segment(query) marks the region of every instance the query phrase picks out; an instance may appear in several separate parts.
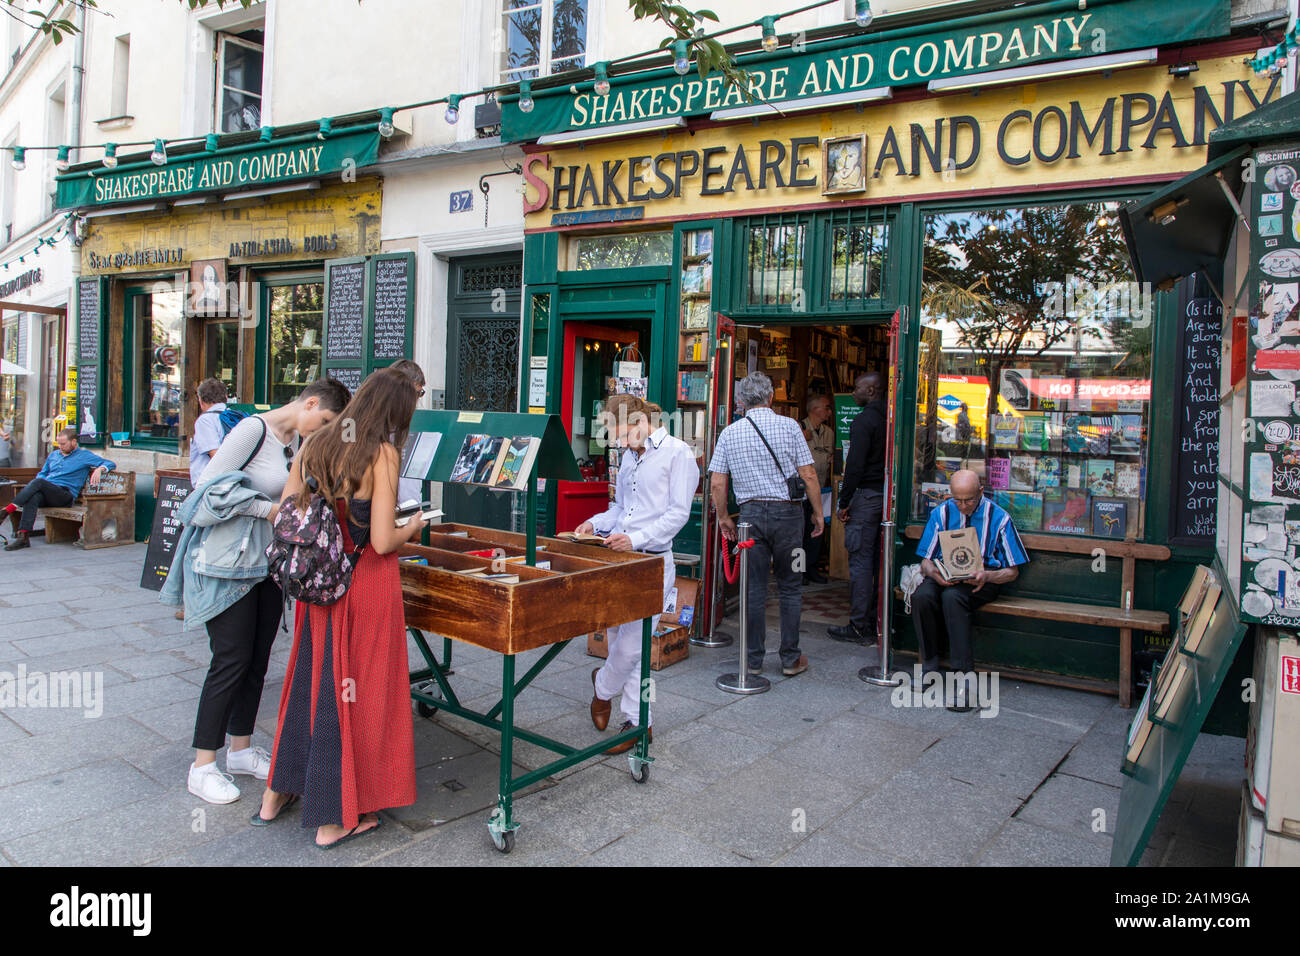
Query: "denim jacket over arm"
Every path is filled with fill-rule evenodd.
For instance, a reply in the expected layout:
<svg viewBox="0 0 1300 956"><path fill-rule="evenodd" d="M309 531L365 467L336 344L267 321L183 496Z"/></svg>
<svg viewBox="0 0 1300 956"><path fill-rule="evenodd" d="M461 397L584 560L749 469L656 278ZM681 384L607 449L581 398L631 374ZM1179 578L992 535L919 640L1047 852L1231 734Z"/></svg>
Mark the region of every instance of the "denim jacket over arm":
<svg viewBox="0 0 1300 956"><path fill-rule="evenodd" d="M205 623L235 603L268 574L267 549L272 537L271 524L259 514L264 512L268 497L250 488L242 470L224 473L204 483L188 495L177 512L182 528L167 578L160 594L160 602L171 605L184 604L186 628Z"/></svg>

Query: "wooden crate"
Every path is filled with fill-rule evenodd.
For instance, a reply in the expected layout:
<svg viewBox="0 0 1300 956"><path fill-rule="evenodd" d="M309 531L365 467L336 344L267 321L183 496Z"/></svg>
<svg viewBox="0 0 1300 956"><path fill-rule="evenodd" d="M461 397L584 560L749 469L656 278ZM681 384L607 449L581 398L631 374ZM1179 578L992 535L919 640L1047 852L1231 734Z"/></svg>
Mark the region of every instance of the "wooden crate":
<svg viewBox="0 0 1300 956"><path fill-rule="evenodd" d="M663 614L651 641L651 669L657 671L688 657L700 584L700 580L680 576L676 578L677 599L672 611ZM587 649L590 656L606 659L608 655L608 648L605 629L589 633ZM688 608L690 613L683 615L683 611Z"/></svg>
<svg viewBox="0 0 1300 956"><path fill-rule="evenodd" d="M502 559L524 554L525 535L466 525L446 524L433 526L429 546L410 544L401 549L402 558L426 558L429 566L400 562L406 625L506 654L514 654L659 613L662 609L663 558L631 552L623 553L551 538L538 537L538 560L551 563L548 570L511 562L504 566L521 580L512 584L465 575L457 571L492 567L493 558L466 554L470 551L500 551ZM457 531L468 532L468 538L450 535Z"/></svg>

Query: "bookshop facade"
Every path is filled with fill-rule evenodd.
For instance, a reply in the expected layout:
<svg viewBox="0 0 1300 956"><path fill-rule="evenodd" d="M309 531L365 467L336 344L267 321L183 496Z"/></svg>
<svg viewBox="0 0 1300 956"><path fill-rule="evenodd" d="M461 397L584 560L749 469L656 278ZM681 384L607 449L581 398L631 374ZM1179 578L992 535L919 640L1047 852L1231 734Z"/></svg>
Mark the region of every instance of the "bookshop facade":
<svg viewBox="0 0 1300 956"><path fill-rule="evenodd" d="M1220 25L1196 38L1143 34L1155 48L1142 66L941 94L897 84L877 101L800 113L792 95L783 115L727 121L715 111L665 131L559 146L536 141L551 132L506 100L504 123L525 148L525 356L520 407L560 414L589 480L546 489L550 530L566 530L605 504L610 463L591 439L592 418L612 391L644 389L700 452L702 475L715 435L734 416L731 382L757 368L773 377L778 412L803 420L809 398L825 393L836 408L831 488L838 482L854 378L866 369L894 375L898 567L913 563L913 535L957 468L971 468L1024 532L1081 539L1073 554L1040 552L1017 583L1016 594L1087 603L1111 601L1121 585L1119 561L1099 571L1090 552L1112 538L1170 546L1171 560L1139 562L1131 587L1133 608L1168 608L1214 545L1216 428L1200 413L1218 363L1207 329L1219 319L1215 296L1206 289L1141 287L1135 282L1118 217L1119 206L1202 165L1207 133L1280 95L1275 79L1257 76L1242 63L1256 42L1228 39L1225 3ZM980 633L980 660L1077 676L1115 679L1115 631L1010 619ZM777 53L760 65L804 80L807 98L823 92L854 62L854 47L829 53L823 76ZM675 550L714 563L702 497ZM842 529L836 521L828 543L831 575L843 577ZM581 118L598 97L579 83L585 112L559 113L535 106L539 117ZM888 327L899 316L898 362L890 366ZM639 87L610 79L627 104ZM944 41L934 37L913 30L913 45Z"/></svg>
<svg viewBox="0 0 1300 956"><path fill-rule="evenodd" d="M354 388L371 369L411 355L415 270L412 253L380 253L381 180L373 176L339 175L340 168L373 161L379 136L370 125L327 142L299 135L280 147L258 143L217 152L209 165L248 169L262 153L292 155L305 150L314 158L313 175L292 177L271 187L216 195L198 186L202 158L176 158L174 177L153 176L160 184L192 182L196 190L161 197L158 203L94 206L95 196L118 197L102 171L89 186L73 180L59 184L87 217L74 298L79 322L74 369L78 425L85 443L111 445L114 457L145 473L183 463L197 410L195 387L208 376L224 381L233 402L278 405L292 400L309 382L329 373ZM126 157L118 175L132 166Z"/></svg>

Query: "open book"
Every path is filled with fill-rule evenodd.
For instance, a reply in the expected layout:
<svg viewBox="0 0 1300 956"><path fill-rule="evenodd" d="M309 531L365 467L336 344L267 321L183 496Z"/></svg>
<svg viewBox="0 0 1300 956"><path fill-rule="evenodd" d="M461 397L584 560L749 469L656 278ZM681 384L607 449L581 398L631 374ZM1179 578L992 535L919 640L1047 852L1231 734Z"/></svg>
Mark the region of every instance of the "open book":
<svg viewBox="0 0 1300 956"><path fill-rule="evenodd" d="M558 533L556 537L562 539L572 541L576 543L600 546L602 547L607 546L607 542L606 537L593 534L581 534L571 531Z"/></svg>

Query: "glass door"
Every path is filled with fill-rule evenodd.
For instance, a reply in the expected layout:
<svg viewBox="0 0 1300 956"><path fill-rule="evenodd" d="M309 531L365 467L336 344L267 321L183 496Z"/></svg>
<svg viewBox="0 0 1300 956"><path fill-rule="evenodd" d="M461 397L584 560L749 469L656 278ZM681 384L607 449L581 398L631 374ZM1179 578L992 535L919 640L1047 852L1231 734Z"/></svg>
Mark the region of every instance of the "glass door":
<svg viewBox="0 0 1300 956"><path fill-rule="evenodd" d="M184 329L183 292L170 291L133 293L128 296L128 335L125 351L128 357L130 374L127 384L128 428L136 437L175 440L179 439L183 406Z"/></svg>
<svg viewBox="0 0 1300 956"><path fill-rule="evenodd" d="M202 379L215 378L225 383L230 402L240 401L238 386L239 374L239 320L206 321L204 328Z"/></svg>
<svg viewBox="0 0 1300 956"><path fill-rule="evenodd" d="M295 399L303 388L321 377L324 332L323 325L324 282L319 275L281 279L268 284L263 302L264 313L268 320L258 327L258 355L266 355L265 364L259 363L258 399L274 406L285 404Z"/></svg>

